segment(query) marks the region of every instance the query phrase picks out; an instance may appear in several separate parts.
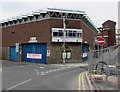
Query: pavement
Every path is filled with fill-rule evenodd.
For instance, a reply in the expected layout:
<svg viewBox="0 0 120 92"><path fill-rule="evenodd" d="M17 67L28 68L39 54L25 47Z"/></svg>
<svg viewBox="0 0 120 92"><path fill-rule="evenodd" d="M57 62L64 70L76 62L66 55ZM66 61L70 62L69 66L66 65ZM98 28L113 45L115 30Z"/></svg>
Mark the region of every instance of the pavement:
<svg viewBox="0 0 120 92"><path fill-rule="evenodd" d="M118 78L119 80L118 76L114 75L110 76L107 76L103 74L104 75L95 74L92 76L90 76L88 71L83 71L85 72L80 73L79 78L78 90L88 90L92 92L93 91L94 92L96 89L96 92L119 92L120 90L118 90L119 83ZM106 79L107 77L107 81Z"/></svg>
<svg viewBox="0 0 120 92"><path fill-rule="evenodd" d="M51 66L64 67L87 67L88 66L88 62L82 62L80 63L71 63L59 64L50 64Z"/></svg>
<svg viewBox="0 0 120 92"><path fill-rule="evenodd" d="M108 91L108 92L110 91L117 92L115 91L119 92L118 89L120 86L120 75L119 77L120 73L119 71L120 67L117 65L119 65L120 53L118 49L117 49L113 51L111 51L111 53L108 53L106 52L102 54L103 56L103 61L105 61L108 65L109 68L105 68L107 67L104 68L108 71L109 70L108 74L107 75L103 73L104 74L99 74L93 73L90 79L91 79L92 86L96 89L94 90L99 90L100 92L105 91L105 92ZM93 69L95 68L93 68L95 64L99 62L99 59L97 58L93 58L89 61L91 61L91 70ZM102 56L100 57L101 59L102 61ZM110 54L110 56L108 55ZM100 91L101 90L103 91Z"/></svg>
<svg viewBox="0 0 120 92"><path fill-rule="evenodd" d="M2 64L2 67L7 66L7 67L12 66L16 65L14 66L21 65L30 64L39 65L53 67L87 67L88 66L88 62L72 63L68 63L62 64L64 63L56 64L40 64L36 63L22 62L17 62L5 60L0 60L0 64ZM7 61L7 65L6 63ZM2 62L3 61L5 62Z"/></svg>

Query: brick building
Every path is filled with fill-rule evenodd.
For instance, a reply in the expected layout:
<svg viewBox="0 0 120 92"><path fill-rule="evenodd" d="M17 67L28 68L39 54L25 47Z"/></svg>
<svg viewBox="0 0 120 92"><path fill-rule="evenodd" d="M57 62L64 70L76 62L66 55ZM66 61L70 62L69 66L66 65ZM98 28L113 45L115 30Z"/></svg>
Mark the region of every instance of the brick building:
<svg viewBox="0 0 120 92"><path fill-rule="evenodd" d="M103 37L105 39L106 43L105 43L104 47L108 47L111 46L116 45L116 27L115 29L116 25L116 22L109 20L108 20L102 24L102 28L98 28L101 33L102 34L97 35L97 38Z"/></svg>
<svg viewBox="0 0 120 92"><path fill-rule="evenodd" d="M5 20L1 22L1 31L0 29L2 36L2 44L0 44L2 51L2 59L8 59L12 61L32 62L35 63L62 63L64 57L66 58L66 62L80 62L81 60L81 55L85 54L89 49L94 49L95 47L95 43L94 39L98 31L99 31L91 21L85 13L84 11L59 9L51 8L48 8L40 10L27 14L25 14L9 19ZM65 29L63 25L64 23L66 24L66 28ZM65 17L65 21L63 23L63 17ZM64 45L62 44L65 43ZM64 51L65 48L65 53Z"/></svg>

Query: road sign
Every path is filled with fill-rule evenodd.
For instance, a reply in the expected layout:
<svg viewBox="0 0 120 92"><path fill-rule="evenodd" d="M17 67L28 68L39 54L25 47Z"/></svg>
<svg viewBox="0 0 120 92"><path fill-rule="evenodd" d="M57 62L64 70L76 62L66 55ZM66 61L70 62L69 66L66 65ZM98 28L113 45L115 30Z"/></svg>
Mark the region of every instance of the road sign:
<svg viewBox="0 0 120 92"><path fill-rule="evenodd" d="M104 45L105 43L105 39L104 38L100 38L96 41L98 41L98 45Z"/></svg>

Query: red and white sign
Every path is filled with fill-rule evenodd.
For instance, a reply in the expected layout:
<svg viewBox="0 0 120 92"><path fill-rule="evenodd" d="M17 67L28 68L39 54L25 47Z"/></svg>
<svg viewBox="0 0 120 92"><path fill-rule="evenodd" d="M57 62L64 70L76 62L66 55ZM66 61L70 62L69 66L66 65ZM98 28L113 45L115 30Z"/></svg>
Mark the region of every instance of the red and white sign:
<svg viewBox="0 0 120 92"><path fill-rule="evenodd" d="M51 51L52 50L47 50L47 57L50 57Z"/></svg>
<svg viewBox="0 0 120 92"><path fill-rule="evenodd" d="M104 38L100 38L97 40L99 45L104 45L105 43L105 39Z"/></svg>
<svg viewBox="0 0 120 92"><path fill-rule="evenodd" d="M27 53L27 58L36 59L42 59L42 54L37 54Z"/></svg>

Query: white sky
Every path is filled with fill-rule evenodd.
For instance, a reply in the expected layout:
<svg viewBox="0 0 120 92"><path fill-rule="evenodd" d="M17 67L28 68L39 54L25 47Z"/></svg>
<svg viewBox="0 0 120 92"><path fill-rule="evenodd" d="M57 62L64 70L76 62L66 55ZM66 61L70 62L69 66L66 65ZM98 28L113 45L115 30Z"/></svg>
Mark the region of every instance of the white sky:
<svg viewBox="0 0 120 92"><path fill-rule="evenodd" d="M17 15L27 13L29 12L40 9L48 7L58 8L73 9L78 10L82 10L86 12L86 13L97 27L101 27L103 22L104 22L109 19L110 20L112 20L118 23L118 1L120 0L9 0L9 2L6 0L1 0L0 3L0 20L5 19L10 17L19 16Z"/></svg>

